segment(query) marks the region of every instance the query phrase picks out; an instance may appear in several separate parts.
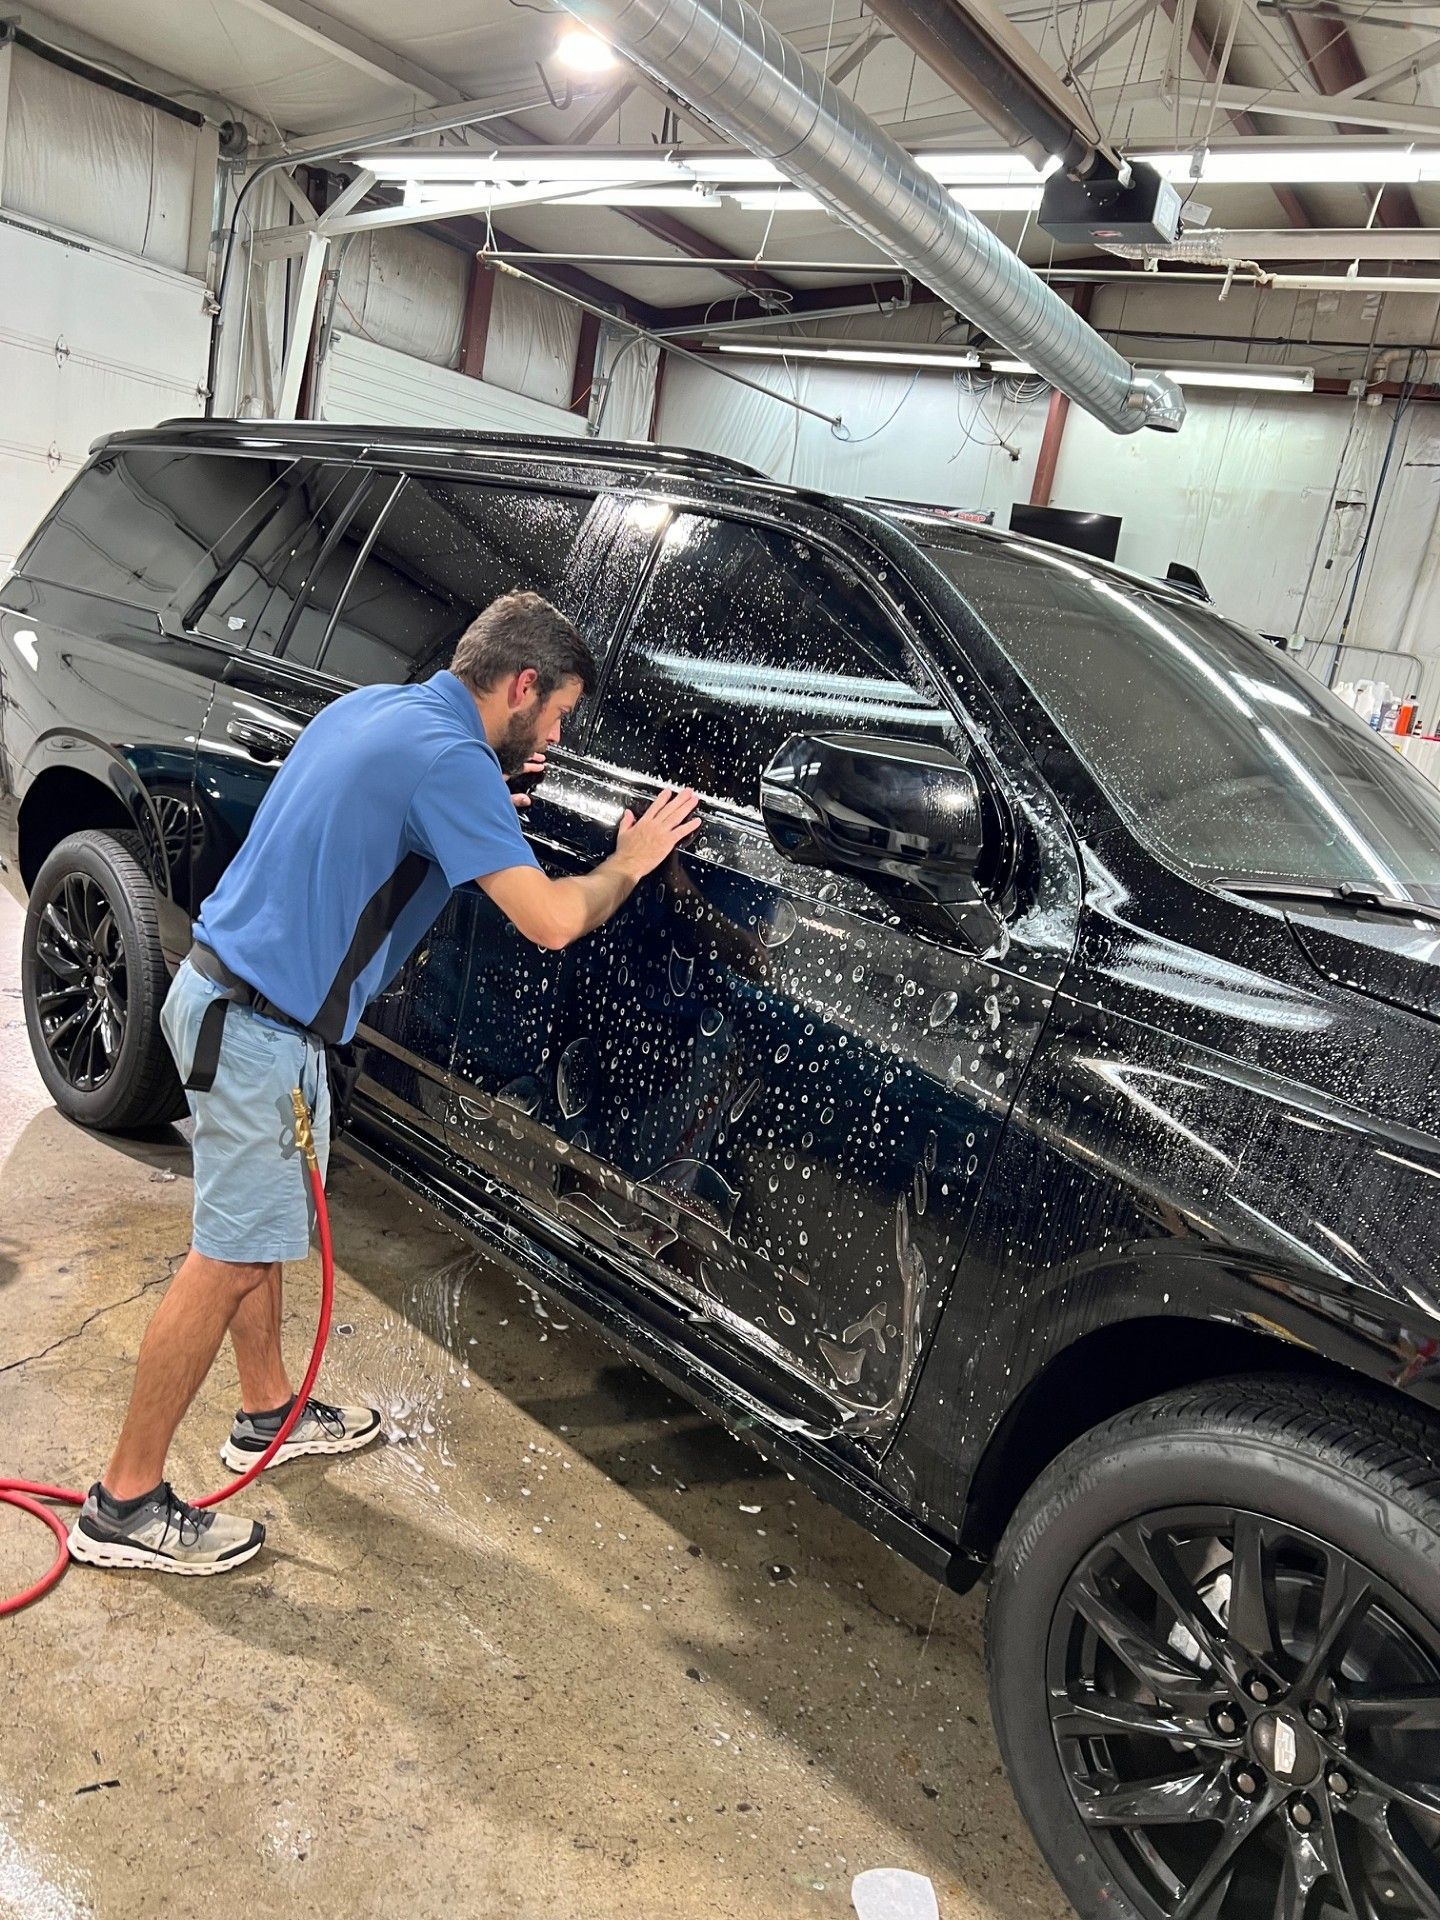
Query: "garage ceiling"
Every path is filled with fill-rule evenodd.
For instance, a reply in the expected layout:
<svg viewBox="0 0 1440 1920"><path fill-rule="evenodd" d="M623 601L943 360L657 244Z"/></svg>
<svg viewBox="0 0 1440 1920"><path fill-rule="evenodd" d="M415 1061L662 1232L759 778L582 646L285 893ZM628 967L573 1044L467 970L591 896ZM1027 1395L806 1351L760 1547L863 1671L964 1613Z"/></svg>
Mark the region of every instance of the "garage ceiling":
<svg viewBox="0 0 1440 1920"><path fill-rule="evenodd" d="M351 0L125 0L100 12L90 0L48 0L45 10L20 10L31 30L173 79L172 91L202 93L239 111L275 146L302 147L338 129L400 127L460 102L527 99L538 103L488 128L450 137L484 147L522 142L603 150L710 139L627 70L584 83L567 76L552 56L568 17L535 0ZM1004 11L1048 65L1073 75L1077 107L1099 135L1128 149L1329 142L1348 135L1376 144L1408 139L1440 146L1440 6L1414 0L1068 0L1005 0ZM986 124L855 0L767 0L760 10L895 136L910 147L998 146ZM506 214L506 233L548 252L628 257L594 265L593 274L649 307L687 307L735 296L735 276L680 265L683 245L620 211L547 207ZM1207 186L1215 226L1254 228L1440 225L1440 186L1390 187L1380 196L1363 186ZM853 233L823 215L744 213L728 203L683 214L696 250L728 258L856 262L856 281L888 264ZM984 216L1035 265L1065 257L1019 213ZM837 277L784 269L774 276L791 287L837 284ZM1353 121L1356 113L1402 122L1404 131Z"/></svg>

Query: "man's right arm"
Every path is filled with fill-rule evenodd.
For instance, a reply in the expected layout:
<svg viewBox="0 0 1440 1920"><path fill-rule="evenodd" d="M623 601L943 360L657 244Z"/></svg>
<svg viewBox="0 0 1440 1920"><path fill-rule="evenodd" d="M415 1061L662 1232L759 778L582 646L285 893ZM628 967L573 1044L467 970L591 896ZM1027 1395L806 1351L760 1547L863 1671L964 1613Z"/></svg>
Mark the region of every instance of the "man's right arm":
<svg viewBox="0 0 1440 1920"><path fill-rule="evenodd" d="M620 908L641 879L659 867L701 824L694 814L698 796L688 788L675 793L664 789L638 821L628 809L620 824L615 852L588 873L552 879L536 868L512 867L481 878L477 884L526 938L545 949L560 950L602 924Z"/></svg>

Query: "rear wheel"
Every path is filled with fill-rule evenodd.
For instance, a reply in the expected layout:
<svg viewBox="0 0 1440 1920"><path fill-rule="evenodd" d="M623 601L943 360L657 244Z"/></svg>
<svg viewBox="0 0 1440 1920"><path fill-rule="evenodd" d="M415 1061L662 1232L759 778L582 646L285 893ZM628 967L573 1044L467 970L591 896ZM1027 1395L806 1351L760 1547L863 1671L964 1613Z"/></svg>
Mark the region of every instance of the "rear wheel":
<svg viewBox="0 0 1440 1920"><path fill-rule="evenodd" d="M29 1035L39 1071L62 1113L83 1124L112 1131L135 1130L175 1119L186 1110L184 1096L158 1021L170 979L160 942L154 890L139 858L143 846L137 833L88 830L68 837L48 855L31 889L22 947L22 990Z"/></svg>
<svg viewBox="0 0 1440 1920"><path fill-rule="evenodd" d="M1429 1419L1360 1390L1260 1378L1188 1390L1121 1415L1073 1444L1025 1496L998 1553L986 1629L996 1733L1018 1798L1056 1875L1080 1914L1129 1920L1440 1920L1440 1435Z"/></svg>

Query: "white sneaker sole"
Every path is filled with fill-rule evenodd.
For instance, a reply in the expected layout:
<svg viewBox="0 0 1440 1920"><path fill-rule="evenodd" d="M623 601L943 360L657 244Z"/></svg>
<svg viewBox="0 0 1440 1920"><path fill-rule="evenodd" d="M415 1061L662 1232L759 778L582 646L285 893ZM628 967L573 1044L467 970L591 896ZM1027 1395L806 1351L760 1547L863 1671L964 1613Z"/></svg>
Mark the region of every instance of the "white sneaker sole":
<svg viewBox="0 0 1440 1920"><path fill-rule="evenodd" d="M381 1427L378 1421L374 1427L339 1440L323 1440L287 1443L270 1462L266 1472L292 1459L303 1457L341 1455L360 1449L380 1437ZM260 1456L255 1452L239 1448L228 1439L219 1452L219 1457L226 1467L238 1474L248 1471Z"/></svg>
<svg viewBox="0 0 1440 1920"><path fill-rule="evenodd" d="M119 1542L109 1543L97 1541L73 1528L68 1539L70 1558L78 1563L110 1570L145 1570L186 1577L202 1577L226 1573L252 1559L264 1544L264 1537L223 1559L205 1562L183 1562L146 1548Z"/></svg>

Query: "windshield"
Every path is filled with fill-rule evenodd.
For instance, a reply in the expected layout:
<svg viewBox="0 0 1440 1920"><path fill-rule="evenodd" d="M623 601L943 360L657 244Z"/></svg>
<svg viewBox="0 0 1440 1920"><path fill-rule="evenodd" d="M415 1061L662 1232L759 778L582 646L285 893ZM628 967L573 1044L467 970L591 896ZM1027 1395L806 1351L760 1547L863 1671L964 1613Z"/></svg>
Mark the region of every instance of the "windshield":
<svg viewBox="0 0 1440 1920"><path fill-rule="evenodd" d="M1440 904L1440 792L1314 678L1271 646L1202 605L1034 544L959 534L911 522L907 527L978 614L1133 829L1199 879L1334 887L1346 882Z"/></svg>

